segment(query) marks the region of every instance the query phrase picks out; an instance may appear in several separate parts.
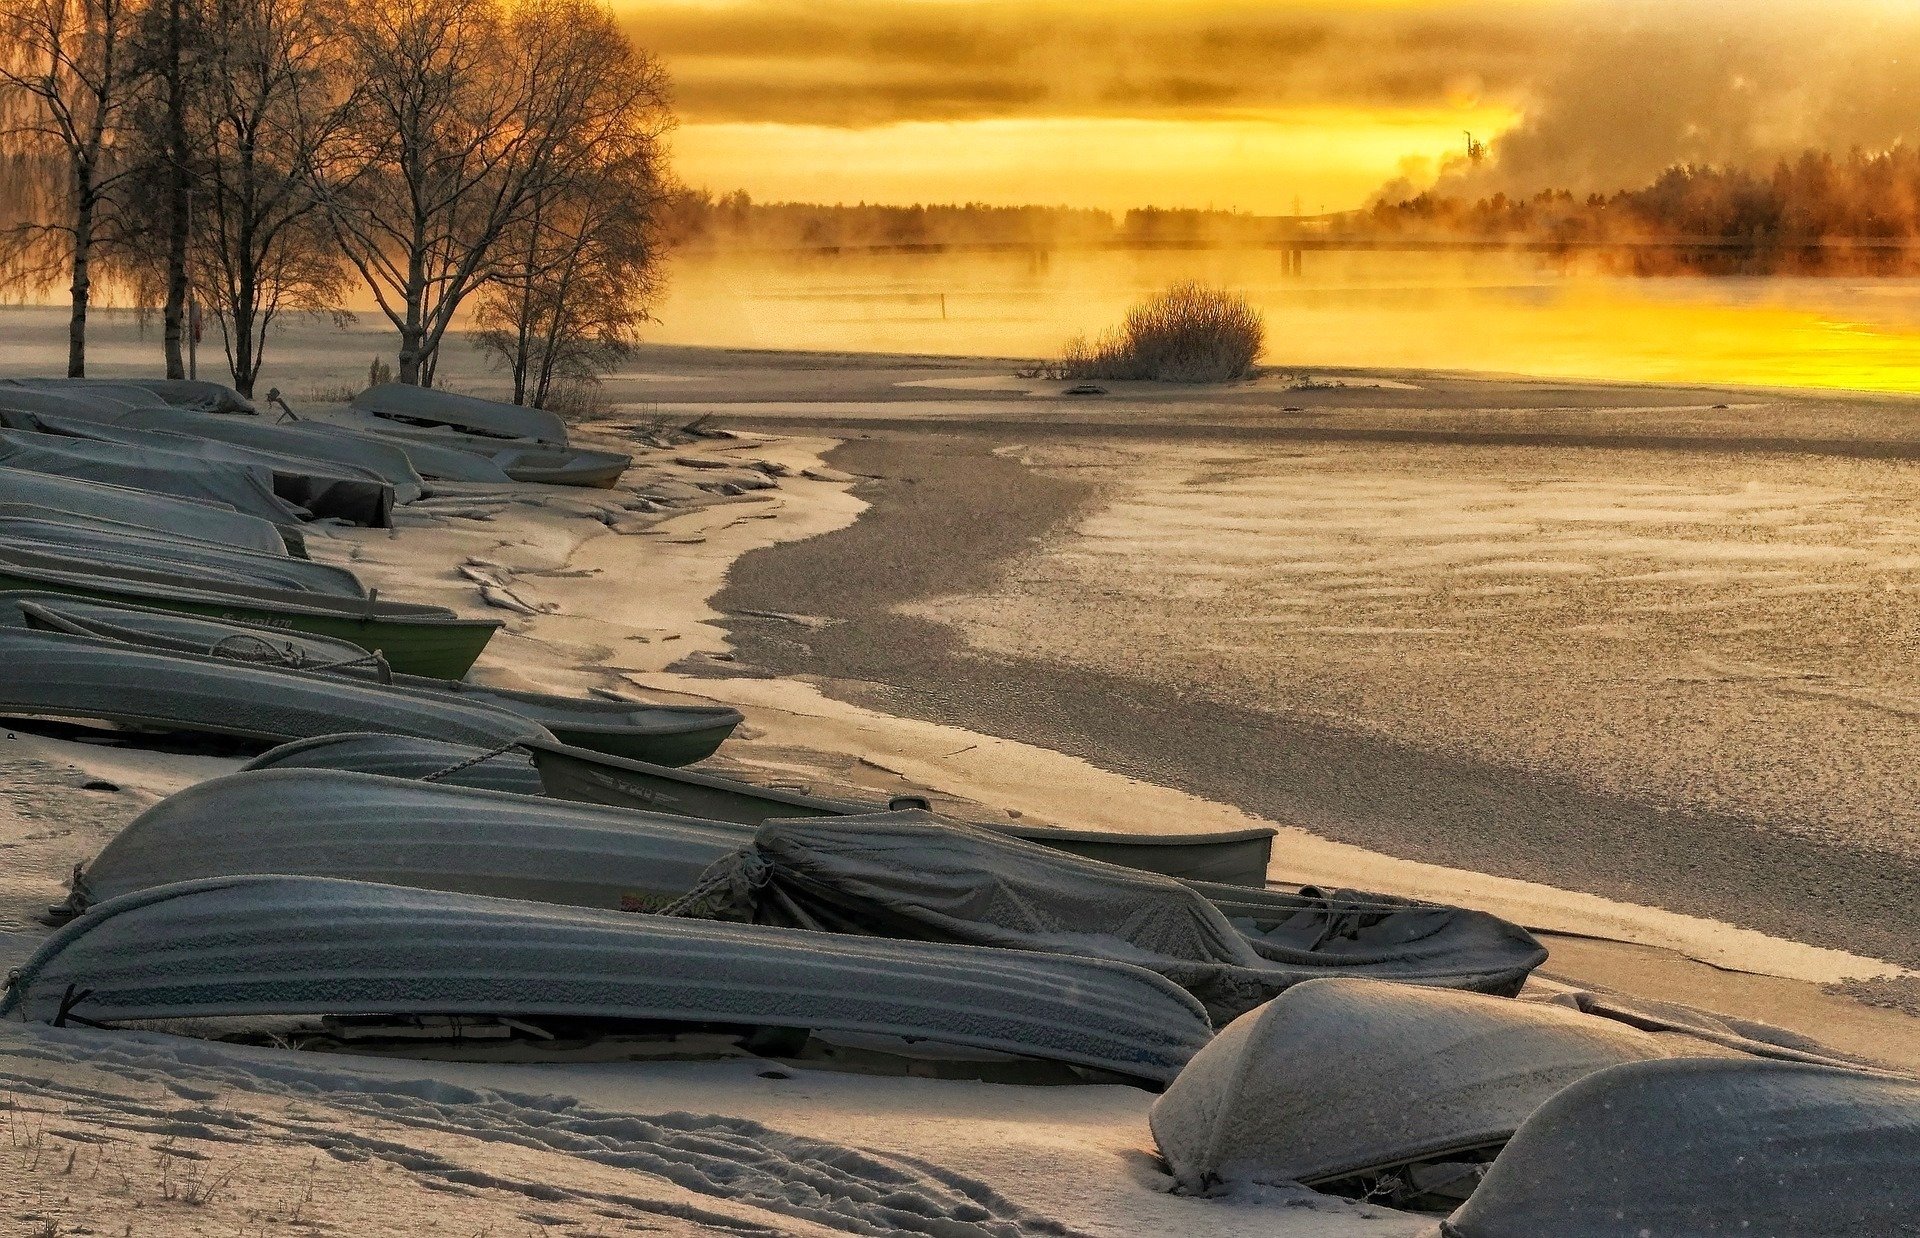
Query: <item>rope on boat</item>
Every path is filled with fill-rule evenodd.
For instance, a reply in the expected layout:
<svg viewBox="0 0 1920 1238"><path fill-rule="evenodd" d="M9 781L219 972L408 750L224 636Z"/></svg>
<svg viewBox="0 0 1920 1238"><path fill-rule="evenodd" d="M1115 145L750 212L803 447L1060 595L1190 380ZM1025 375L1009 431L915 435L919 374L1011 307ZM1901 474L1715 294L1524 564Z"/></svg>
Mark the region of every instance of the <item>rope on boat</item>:
<svg viewBox="0 0 1920 1238"><path fill-rule="evenodd" d="M672 917L733 920L748 918L756 893L771 882L773 872L771 864L754 848L747 848L717 860L706 869L690 890L658 909L653 914Z"/></svg>
<svg viewBox="0 0 1920 1238"><path fill-rule="evenodd" d="M523 740L515 739L506 742L495 748L444 768L422 776L419 780L425 782L434 782L453 775L505 754L522 745Z"/></svg>

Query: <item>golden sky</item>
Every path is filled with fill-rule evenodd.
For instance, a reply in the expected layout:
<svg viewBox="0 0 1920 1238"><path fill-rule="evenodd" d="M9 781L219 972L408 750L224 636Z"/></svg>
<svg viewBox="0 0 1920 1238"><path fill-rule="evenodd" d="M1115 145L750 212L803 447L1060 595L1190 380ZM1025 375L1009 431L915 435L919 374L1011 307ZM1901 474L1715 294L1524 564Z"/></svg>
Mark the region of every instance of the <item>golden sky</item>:
<svg viewBox="0 0 1920 1238"><path fill-rule="evenodd" d="M681 125L673 140L678 174L686 183L720 192L743 187L760 200L1040 203L1123 209L1139 205L1222 207L1272 213L1356 207L1399 176L1421 189L1464 149L1466 131L1495 140L1495 161L1452 173L1487 187L1620 188L1680 159L1758 159L1806 145L1888 144L1920 119L1920 4L1913 0L1113 0L612 0L639 44L660 54L675 78Z"/></svg>

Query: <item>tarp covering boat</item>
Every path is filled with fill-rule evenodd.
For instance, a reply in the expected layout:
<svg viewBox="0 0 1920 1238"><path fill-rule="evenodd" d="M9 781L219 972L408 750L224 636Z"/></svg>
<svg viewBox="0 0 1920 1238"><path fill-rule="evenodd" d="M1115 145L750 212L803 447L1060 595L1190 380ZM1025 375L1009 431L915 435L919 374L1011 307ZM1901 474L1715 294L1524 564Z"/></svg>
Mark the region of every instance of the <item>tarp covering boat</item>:
<svg viewBox="0 0 1920 1238"><path fill-rule="evenodd" d="M366 597L366 588L349 569L292 557L216 545L152 531L143 532L123 526L104 526L47 512L44 516L24 517L0 514L0 544L8 549L163 572L195 579L213 576L266 586L350 598Z"/></svg>
<svg viewBox="0 0 1920 1238"><path fill-rule="evenodd" d="M328 670L514 713L540 724L564 741L677 766L711 755L743 719L739 711L723 706L655 706L637 702L562 696L489 687L460 681L394 674L366 650L337 641L228 621L214 620L144 608L117 608L108 602L72 602L42 596L23 612L28 626L126 642L144 647L224 657L301 669Z"/></svg>
<svg viewBox="0 0 1920 1238"><path fill-rule="evenodd" d="M75 390L66 392L36 387L0 383L0 424L12 424L18 416L49 415L82 419L93 418L108 419L132 410L131 406L123 401Z"/></svg>
<svg viewBox="0 0 1920 1238"><path fill-rule="evenodd" d="M1297 984L1321 975L1357 976L1487 992L1514 993L1547 953L1525 930L1483 914L1451 908L1402 908L1362 918L1332 908L1319 927L1319 943L1281 962L1265 956L1200 892L1172 878L1086 859L1025 840L913 811L868 816L772 820L756 832L752 849L731 864L743 871L717 912L759 922L838 932L865 933L1115 959L1155 970L1192 992L1222 1024ZM1419 918L1424 932L1406 932L1397 919Z"/></svg>
<svg viewBox="0 0 1920 1238"><path fill-rule="evenodd" d="M130 726L235 736L277 742L339 732L381 731L464 740L489 748L544 732L535 724L507 712L318 673L274 669L226 659L154 651L62 633L0 627L0 714L102 720Z"/></svg>
<svg viewBox="0 0 1920 1238"><path fill-rule="evenodd" d="M71 561L23 553L0 553L0 592L53 593L211 617L343 640L380 653L397 671L453 680L465 675L501 624L496 620L462 618L443 608L367 598L354 599L221 582L195 582L161 573L136 573L130 570L114 575L75 569Z"/></svg>
<svg viewBox="0 0 1920 1238"><path fill-rule="evenodd" d="M257 414L259 410L254 403L229 386L205 380L150 378L118 378L110 380L78 379L53 379L29 380L45 384L57 390L70 385L84 387L107 383L119 388L136 388L149 393L154 400L169 405L211 413L228 414Z"/></svg>
<svg viewBox="0 0 1920 1238"><path fill-rule="evenodd" d="M139 448L30 431L0 430L0 466L73 479L119 486L180 498L212 502L282 525L298 524L307 513L277 495L272 471L263 467L206 460L172 451Z"/></svg>
<svg viewBox="0 0 1920 1238"><path fill-rule="evenodd" d="M1329 978L1304 982L1225 1027L1157 1101L1150 1114L1150 1130L1179 1183L1196 1191L1222 1183L1309 1184L1497 1146L1555 1093L1598 1069L1667 1056L1655 1037L1610 1021L1557 1007L1487 996L1357 979Z"/></svg>
<svg viewBox="0 0 1920 1238"><path fill-rule="evenodd" d="M512 439L526 439L565 447L568 441L565 423L552 412L400 383L388 383L368 388L353 399L351 407L375 416L407 423L450 426L461 430Z"/></svg>
<svg viewBox="0 0 1920 1238"><path fill-rule="evenodd" d="M309 434L294 426L275 425L256 418L214 415L175 407L147 407L129 411L113 419L114 426L207 439L274 453L287 458L304 458L378 477L393 487L395 501L404 504L417 500L423 492L423 480L400 448L367 439Z"/></svg>
<svg viewBox="0 0 1920 1238"><path fill-rule="evenodd" d="M171 796L135 818L76 877L70 911L170 882L253 873L330 877L632 912L657 910L692 889L704 869L751 838L747 827L335 770L285 769L240 773L206 781Z"/></svg>
<svg viewBox="0 0 1920 1238"><path fill-rule="evenodd" d="M241 767L245 770L310 768L356 771L396 778L419 779L438 774L437 783L532 795L543 794L539 775L524 752L517 750L474 761L477 750L433 740L364 732L337 734L290 742L267 751Z"/></svg>
<svg viewBox="0 0 1920 1238"><path fill-rule="evenodd" d="M251 876L178 883L104 902L51 936L10 980L0 1016L49 1023L274 1015L457 1015L666 1021L900 1036L1066 1062L1155 1082L1169 1080L1212 1033L1203 1013L1187 994L1151 972L1119 964L971 947L902 942L602 911L319 878Z"/></svg>
<svg viewBox="0 0 1920 1238"><path fill-rule="evenodd" d="M288 538L275 524L240 512L224 502L181 499L114 484L104 484L0 466L0 504L15 504L70 513L93 519L102 519L268 553L301 546L299 536L290 529Z"/></svg>
<svg viewBox="0 0 1920 1238"><path fill-rule="evenodd" d="M1446 1238L1639 1238L1646 1236L1767 1235L1782 1238L1860 1238L1920 1234L1920 1082L1824 1067L1737 1059L1687 1059L1623 1065L1592 1075L1559 1093L1524 1122L1472 1197L1440 1227Z"/></svg>
<svg viewBox="0 0 1920 1238"><path fill-rule="evenodd" d="M401 451L420 477L438 481L506 484L513 480L491 457L435 443L379 432L379 428L397 428L396 424L367 417L366 424L346 425L329 421L305 420L286 427L313 436L367 442Z"/></svg>
<svg viewBox="0 0 1920 1238"><path fill-rule="evenodd" d="M758 786L701 771L672 769L548 741L528 745L548 793L556 797L755 824L774 818L861 815L882 811L880 805L825 798ZM1275 830L1264 828L1210 832L1147 834L1023 825L988 825L992 829L1094 859L1176 877L1258 887L1264 885ZM926 807L897 802L886 807Z"/></svg>
<svg viewBox="0 0 1920 1238"><path fill-rule="evenodd" d="M28 429L81 440L93 444L110 444L141 453L169 453L217 464L262 468L269 471L276 496L316 518L333 518L366 527L389 528L396 495L394 487L371 470L194 435L136 428L127 424L125 415L106 422L31 414Z"/></svg>

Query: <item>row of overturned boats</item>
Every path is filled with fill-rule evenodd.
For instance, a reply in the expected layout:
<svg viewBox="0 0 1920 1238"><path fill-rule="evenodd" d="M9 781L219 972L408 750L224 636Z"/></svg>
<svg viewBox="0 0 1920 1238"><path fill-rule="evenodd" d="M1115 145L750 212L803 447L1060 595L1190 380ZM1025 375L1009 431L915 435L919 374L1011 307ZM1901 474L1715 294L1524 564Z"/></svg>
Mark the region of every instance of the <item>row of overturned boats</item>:
<svg viewBox="0 0 1920 1238"><path fill-rule="evenodd" d="M205 382L0 381L0 714L241 739L258 751L241 771L194 785L147 809L75 874L52 936L8 978L0 1016L55 1025L146 1028L341 1047L427 1039L662 1042L719 1036L767 1056L908 1062L993 1077L1119 1080L1158 1090L1150 1126L1174 1179L1196 1194L1286 1183L1434 1214L1451 1238L1711 1234L1850 1235L1920 1233L1920 1083L1773 1028L1543 980L1546 951L1526 929L1481 912L1359 892L1268 885L1272 830L1150 835L938 817L913 796L882 803L800 794L701 769L743 719L735 710L508 691L466 678L498 623L376 596L349 571L305 556L314 520L386 528L396 507L472 482L615 485L628 458L569 445L565 424L536 410L412 388L372 388L342 417L275 422L232 391Z"/></svg>

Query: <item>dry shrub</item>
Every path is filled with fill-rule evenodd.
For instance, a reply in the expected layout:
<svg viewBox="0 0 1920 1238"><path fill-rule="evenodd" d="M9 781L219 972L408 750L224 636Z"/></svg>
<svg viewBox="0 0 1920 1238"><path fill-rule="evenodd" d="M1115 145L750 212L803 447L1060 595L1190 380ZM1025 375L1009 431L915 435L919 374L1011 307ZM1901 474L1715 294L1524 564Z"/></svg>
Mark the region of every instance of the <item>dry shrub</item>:
<svg viewBox="0 0 1920 1238"><path fill-rule="evenodd" d="M1264 343L1264 319L1244 296L1186 281L1131 309L1121 327L1091 343L1079 338L1069 344L1060 360L1045 369L1053 376L1067 379L1144 380L1186 383L1232 382L1250 376Z"/></svg>

